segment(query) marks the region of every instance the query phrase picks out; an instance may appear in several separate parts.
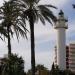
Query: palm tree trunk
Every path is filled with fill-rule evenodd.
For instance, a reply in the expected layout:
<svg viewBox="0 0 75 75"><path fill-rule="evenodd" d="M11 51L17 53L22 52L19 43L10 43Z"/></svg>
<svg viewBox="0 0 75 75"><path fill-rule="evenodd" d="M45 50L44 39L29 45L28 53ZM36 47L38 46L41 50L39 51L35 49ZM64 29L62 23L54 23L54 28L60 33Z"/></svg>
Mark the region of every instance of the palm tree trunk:
<svg viewBox="0 0 75 75"><path fill-rule="evenodd" d="M10 27L9 24L7 28L8 36L8 57L10 61L11 53L11 42L10 39L11 41L10 36L10 30L9 32ZM8 75L11 75L11 64L9 60L9 65L8 66L9 68Z"/></svg>
<svg viewBox="0 0 75 75"><path fill-rule="evenodd" d="M10 35L9 26L7 27L8 35L8 57L12 56L11 55L11 46Z"/></svg>
<svg viewBox="0 0 75 75"><path fill-rule="evenodd" d="M34 25L33 20L33 16L30 16L29 23L30 21L30 29L31 35L30 33L31 37L31 65L32 71L32 75L35 75L35 47L34 34Z"/></svg>

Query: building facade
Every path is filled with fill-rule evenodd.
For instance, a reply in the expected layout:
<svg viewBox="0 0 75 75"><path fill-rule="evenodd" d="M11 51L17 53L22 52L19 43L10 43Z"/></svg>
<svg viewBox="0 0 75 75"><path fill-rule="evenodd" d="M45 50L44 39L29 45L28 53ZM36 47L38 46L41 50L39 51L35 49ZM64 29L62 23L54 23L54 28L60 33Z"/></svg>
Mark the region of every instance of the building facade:
<svg viewBox="0 0 75 75"><path fill-rule="evenodd" d="M69 69L75 72L75 44L70 44L69 47L69 58L68 56L69 60Z"/></svg>

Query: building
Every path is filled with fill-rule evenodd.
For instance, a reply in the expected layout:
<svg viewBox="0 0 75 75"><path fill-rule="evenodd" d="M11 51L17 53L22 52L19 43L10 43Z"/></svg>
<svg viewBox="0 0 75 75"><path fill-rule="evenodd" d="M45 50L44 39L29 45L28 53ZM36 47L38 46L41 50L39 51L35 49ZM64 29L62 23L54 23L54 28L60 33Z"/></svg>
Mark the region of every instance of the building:
<svg viewBox="0 0 75 75"><path fill-rule="evenodd" d="M71 44L73 43L69 44L70 45L66 46L66 69L68 69L72 71L73 72L75 72L75 44ZM59 65L57 63L57 48L55 46L55 65Z"/></svg>
<svg viewBox="0 0 75 75"><path fill-rule="evenodd" d="M69 47L69 58L68 56L69 62L69 68L70 70L75 72L75 44L70 44Z"/></svg>
<svg viewBox="0 0 75 75"><path fill-rule="evenodd" d="M57 33L57 46L56 44L57 48L57 49L56 53L57 51L56 55L57 53L56 59L57 57L56 63L57 61L57 65L59 65L60 70L65 70L66 68L66 30L68 27L66 21L67 23L67 19L65 19L63 11L61 10L58 16L57 22L55 26L53 27L56 29Z"/></svg>

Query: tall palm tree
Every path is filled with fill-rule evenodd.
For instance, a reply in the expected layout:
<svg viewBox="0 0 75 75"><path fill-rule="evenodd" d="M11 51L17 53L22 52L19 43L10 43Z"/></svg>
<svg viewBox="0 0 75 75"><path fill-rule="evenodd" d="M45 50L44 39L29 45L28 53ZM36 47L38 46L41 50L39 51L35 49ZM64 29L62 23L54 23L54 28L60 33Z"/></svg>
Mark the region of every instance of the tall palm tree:
<svg viewBox="0 0 75 75"><path fill-rule="evenodd" d="M7 30L8 40L8 57L12 56L11 55L11 34L13 37L13 33L16 33L17 39L19 39L19 35L24 36L22 37L26 37L26 30L25 25L25 21L22 20L24 19L19 16L21 16L21 12L20 14L19 9L15 7L11 1L7 2L5 1L2 7L0 7L0 12L1 26L2 26Z"/></svg>
<svg viewBox="0 0 75 75"><path fill-rule="evenodd" d="M34 33L34 23L38 21L40 18L40 21L44 24L45 24L45 20L52 24L52 20L54 22L56 22L56 18L53 13L49 8L49 7L53 8L57 8L55 6L49 5L40 5L38 4L40 0L13 0L16 5L20 5L20 9L22 9L23 13L23 18L27 19L29 22L30 26L30 30L31 34L30 33L31 39L31 63L32 71L32 75L35 75L35 46Z"/></svg>

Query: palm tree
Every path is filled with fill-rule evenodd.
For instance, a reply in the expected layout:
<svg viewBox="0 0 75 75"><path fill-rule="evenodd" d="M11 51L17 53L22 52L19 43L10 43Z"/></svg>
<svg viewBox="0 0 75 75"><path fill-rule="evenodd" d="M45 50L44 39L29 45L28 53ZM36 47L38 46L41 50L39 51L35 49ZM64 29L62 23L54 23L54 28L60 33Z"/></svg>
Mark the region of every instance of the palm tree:
<svg viewBox="0 0 75 75"><path fill-rule="evenodd" d="M23 18L27 19L29 22L30 26L30 30L31 34L30 33L31 39L31 63L32 71L32 75L35 75L35 44L34 40L35 42L34 37L34 23L38 21L40 18L40 21L44 24L45 24L45 20L52 24L52 20L54 22L56 22L56 18L53 13L49 8L49 7L53 8L57 8L55 6L49 5L40 5L38 4L40 0L13 0L16 5L20 5L20 9L22 9L23 13Z"/></svg>
<svg viewBox="0 0 75 75"><path fill-rule="evenodd" d="M2 64L1 62L0 67L1 72L0 70L0 75L10 75L9 72L10 70L11 74L12 75L24 75L24 62L23 58L18 56L19 55L13 54L12 53L10 59L7 57L2 58L1 60ZM10 64L11 68L12 69L9 69L9 62L11 62L11 66Z"/></svg>
<svg viewBox="0 0 75 75"><path fill-rule="evenodd" d="M22 20L24 19L20 17L21 15L21 14L18 9L18 8L15 7L11 1L7 2L5 1L2 7L0 7L0 16L2 23L1 21L1 26L7 30L8 40L8 55L10 58L11 54L11 36L10 38L11 34L13 37L13 33L16 33L17 39L19 39L19 35L24 36L22 37L26 37L26 30L25 25L25 21Z"/></svg>

